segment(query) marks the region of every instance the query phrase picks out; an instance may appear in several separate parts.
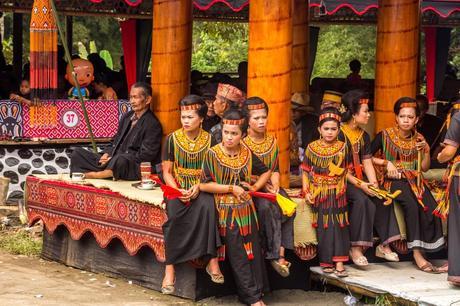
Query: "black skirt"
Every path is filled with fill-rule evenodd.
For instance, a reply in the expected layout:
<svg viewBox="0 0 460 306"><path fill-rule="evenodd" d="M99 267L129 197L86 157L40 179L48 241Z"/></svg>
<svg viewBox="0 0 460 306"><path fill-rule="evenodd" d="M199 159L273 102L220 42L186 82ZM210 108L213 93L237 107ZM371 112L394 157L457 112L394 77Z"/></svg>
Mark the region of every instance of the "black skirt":
<svg viewBox="0 0 460 306"><path fill-rule="evenodd" d="M251 228L250 233L244 237L240 234L240 230L237 222L231 220L231 218L227 218L225 234L221 239L225 245L225 255L230 265L235 282L238 296L240 302L250 305L262 299L263 292L268 289L268 285L267 276L261 250L257 221L251 213L249 220ZM249 260L244 244L249 242L252 243L253 258ZM232 213L232 209L229 207L229 217Z"/></svg>
<svg viewBox="0 0 460 306"><path fill-rule="evenodd" d="M331 206L325 209L320 203L319 207L313 206L313 211L318 214L317 221L317 226L316 230L318 243L317 248L318 259L321 267L333 267L335 262L345 262L349 260L350 240L349 227L348 225L340 226L336 219L336 214L338 214L338 208ZM328 220L326 225L324 219Z"/></svg>
<svg viewBox="0 0 460 306"><path fill-rule="evenodd" d="M99 162L101 155L81 148L75 148L72 153L71 158L71 166L70 164L71 173L80 172L84 173L89 172L96 172L106 170L112 170L114 179L135 180L140 180L140 164L135 161L132 154L117 154L112 157L109 162L101 166Z"/></svg>
<svg viewBox="0 0 460 306"><path fill-rule="evenodd" d="M294 248L293 229L294 216L288 217L282 214L282 212L278 204L262 198L254 198L254 202L256 207L259 223L261 242L262 247L265 252L265 258L269 260L274 260L279 259L280 246L291 250ZM280 189L280 194L288 198L287 194L284 190Z"/></svg>
<svg viewBox="0 0 460 306"><path fill-rule="evenodd" d="M371 198L371 199L374 204L376 209L374 221L374 228L377 234L380 239L380 244L386 246L393 242L401 239L400 231L394 209L393 204L388 205L384 205L382 200L375 197Z"/></svg>
<svg viewBox="0 0 460 306"><path fill-rule="evenodd" d="M373 246L373 228L376 209L374 202L371 201L370 197L361 190L352 184L347 184L347 189L346 194L348 203L350 230L350 241L352 246L371 247Z"/></svg>
<svg viewBox="0 0 460 306"><path fill-rule="evenodd" d="M458 176L454 176L451 183L449 193L449 201L450 199L448 222L448 262L449 266L448 271L448 280L453 282L460 283L460 218L460 214L459 187L459 183L460 179Z"/></svg>
<svg viewBox="0 0 460 306"><path fill-rule="evenodd" d="M213 196L207 193L201 192L197 198L191 201L190 205L186 205L178 199L166 201L166 208L168 219L163 226L163 231L165 243L166 264L176 264L186 262L190 260L201 258L206 260L217 256L217 248L221 246L221 243L217 227L216 211Z"/></svg>
<svg viewBox="0 0 460 306"><path fill-rule="evenodd" d="M397 202L402 206L407 232L407 243L408 249L421 249L428 252L434 252L439 250L445 245L445 241L442 230L441 220L433 215L433 210L436 208L437 204L430 191L426 186L422 197L422 201L426 208L425 211L418 202L409 184L406 180L393 180L391 184L391 191L400 190L403 192L397 197Z"/></svg>

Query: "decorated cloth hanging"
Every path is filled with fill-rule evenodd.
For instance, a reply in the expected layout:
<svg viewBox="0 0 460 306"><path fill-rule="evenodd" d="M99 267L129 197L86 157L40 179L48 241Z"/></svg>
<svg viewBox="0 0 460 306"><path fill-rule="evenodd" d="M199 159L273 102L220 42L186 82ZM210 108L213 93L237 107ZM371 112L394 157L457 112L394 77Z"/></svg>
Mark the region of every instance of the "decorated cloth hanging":
<svg viewBox="0 0 460 306"><path fill-rule="evenodd" d="M56 92L58 87L57 50L58 31L51 7L50 0L34 0L31 14L30 29L30 77L31 95L33 98L48 99L56 98Z"/></svg>

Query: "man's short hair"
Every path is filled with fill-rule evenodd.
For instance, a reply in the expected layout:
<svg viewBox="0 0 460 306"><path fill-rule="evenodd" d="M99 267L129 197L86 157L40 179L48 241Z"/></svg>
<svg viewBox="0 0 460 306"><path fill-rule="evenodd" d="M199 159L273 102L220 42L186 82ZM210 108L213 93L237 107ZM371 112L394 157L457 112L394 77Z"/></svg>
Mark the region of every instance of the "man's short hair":
<svg viewBox="0 0 460 306"><path fill-rule="evenodd" d="M144 96L147 98L152 96L152 90L151 86L144 82L137 82L133 84L131 88L141 88L143 91Z"/></svg>

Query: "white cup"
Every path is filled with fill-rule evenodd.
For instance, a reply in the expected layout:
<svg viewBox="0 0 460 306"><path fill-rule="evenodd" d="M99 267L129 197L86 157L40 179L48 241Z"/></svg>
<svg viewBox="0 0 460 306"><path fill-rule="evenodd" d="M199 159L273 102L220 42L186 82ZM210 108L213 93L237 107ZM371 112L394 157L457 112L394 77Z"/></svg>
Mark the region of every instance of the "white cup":
<svg viewBox="0 0 460 306"><path fill-rule="evenodd" d="M80 181L84 180L85 175L83 174L85 173L75 172L73 173L72 174L72 181Z"/></svg>

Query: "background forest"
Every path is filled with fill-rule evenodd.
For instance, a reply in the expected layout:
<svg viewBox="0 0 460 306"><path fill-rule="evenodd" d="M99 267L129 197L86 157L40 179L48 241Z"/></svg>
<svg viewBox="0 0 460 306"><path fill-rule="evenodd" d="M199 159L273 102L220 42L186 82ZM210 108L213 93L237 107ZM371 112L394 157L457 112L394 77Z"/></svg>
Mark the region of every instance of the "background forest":
<svg viewBox="0 0 460 306"><path fill-rule="evenodd" d="M360 60L362 64L361 75L365 78L374 78L376 30L375 25L323 25L320 30L317 54L312 74L312 78L319 76L324 77L344 77L349 73L348 62L355 58ZM248 23L234 23L199 21L195 21L193 27L193 41L192 68L206 73L221 72L236 72L238 63L247 59L248 37ZM106 60L108 66L116 70L120 69L120 58L122 54L121 39L119 24L114 18L106 17L96 18L74 17L73 36L73 52L84 58L90 53L97 52ZM0 26L3 33L3 47L8 62L12 62L12 14L7 13L0 22ZM449 63L460 69L460 28L454 28L452 32L452 41L450 50ZM25 15L24 22L24 62L28 61L29 36L28 29L29 18ZM424 42L422 33L421 50L421 57L422 63L421 72L424 76Z"/></svg>

